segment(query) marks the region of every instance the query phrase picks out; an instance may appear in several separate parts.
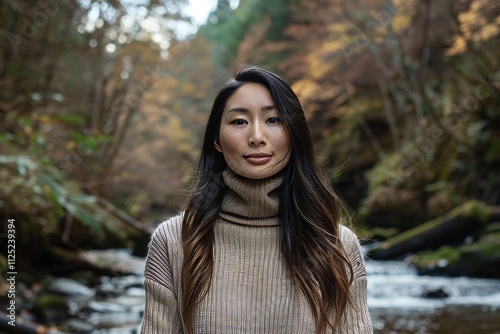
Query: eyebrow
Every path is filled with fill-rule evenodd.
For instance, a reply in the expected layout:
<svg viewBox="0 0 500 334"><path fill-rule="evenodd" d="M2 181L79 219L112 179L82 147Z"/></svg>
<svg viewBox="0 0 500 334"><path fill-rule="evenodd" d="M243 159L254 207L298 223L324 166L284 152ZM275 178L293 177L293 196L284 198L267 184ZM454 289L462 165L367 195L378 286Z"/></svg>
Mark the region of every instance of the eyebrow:
<svg viewBox="0 0 500 334"><path fill-rule="evenodd" d="M244 113L250 111L246 108L240 107L236 107L228 110L227 113L232 112L242 112ZM261 111L267 111L276 110L276 107L273 105L269 105L261 108Z"/></svg>

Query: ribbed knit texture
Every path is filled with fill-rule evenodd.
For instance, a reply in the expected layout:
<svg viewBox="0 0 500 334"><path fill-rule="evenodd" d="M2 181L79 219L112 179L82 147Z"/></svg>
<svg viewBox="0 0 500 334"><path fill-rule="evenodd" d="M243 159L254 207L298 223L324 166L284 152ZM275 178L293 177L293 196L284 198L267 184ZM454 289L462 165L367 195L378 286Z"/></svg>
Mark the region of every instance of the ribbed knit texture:
<svg viewBox="0 0 500 334"><path fill-rule="evenodd" d="M315 322L304 295L295 293L280 247L280 228L277 216L278 208L279 187L283 177L274 177L263 180L244 179L226 170L223 174L224 182L228 187L224 197L219 218L214 225L214 272L209 292L196 309L193 333L256 333L311 334L316 333ZM141 333L184 333L179 310L180 282L182 261L181 230L182 216L179 215L161 224L152 236L145 272L146 304ZM355 309L349 306L344 317L344 325L333 333L359 334L372 333L372 327L366 303L366 275L362 256L356 236L347 227L341 227L341 239L354 268L355 276L350 291Z"/></svg>

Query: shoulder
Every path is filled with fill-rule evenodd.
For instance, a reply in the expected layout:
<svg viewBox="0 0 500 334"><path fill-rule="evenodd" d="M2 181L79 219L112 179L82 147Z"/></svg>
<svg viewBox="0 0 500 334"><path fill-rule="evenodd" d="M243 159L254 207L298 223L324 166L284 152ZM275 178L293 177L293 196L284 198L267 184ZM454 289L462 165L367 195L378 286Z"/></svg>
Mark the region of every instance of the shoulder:
<svg viewBox="0 0 500 334"><path fill-rule="evenodd" d="M179 258L179 251L181 248L181 232L182 215L178 215L165 221L158 226L152 234L148 249L148 253L146 261L145 278L158 283L171 290L174 286L175 271L178 266Z"/></svg>
<svg viewBox="0 0 500 334"><path fill-rule="evenodd" d="M356 235L352 230L347 227L343 225L340 225L340 229L339 232L342 244L347 248L351 246L353 246L358 247L359 243L358 237Z"/></svg>
<svg viewBox="0 0 500 334"><path fill-rule="evenodd" d="M152 248L169 249L178 249L181 244L181 236L182 214L179 214L169 219L164 221L156 228L151 237L151 240L149 245L150 249Z"/></svg>
<svg viewBox="0 0 500 334"><path fill-rule="evenodd" d="M153 233L152 238L158 237L166 237L170 236L174 234L180 233L183 215L181 212L180 214L179 214L168 219L159 224Z"/></svg>
<svg viewBox="0 0 500 334"><path fill-rule="evenodd" d="M366 275L365 270L363 254L362 249L357 236L352 230L345 226L340 225L340 230L339 232L341 240L342 245L345 250L353 268L355 278L361 277Z"/></svg>

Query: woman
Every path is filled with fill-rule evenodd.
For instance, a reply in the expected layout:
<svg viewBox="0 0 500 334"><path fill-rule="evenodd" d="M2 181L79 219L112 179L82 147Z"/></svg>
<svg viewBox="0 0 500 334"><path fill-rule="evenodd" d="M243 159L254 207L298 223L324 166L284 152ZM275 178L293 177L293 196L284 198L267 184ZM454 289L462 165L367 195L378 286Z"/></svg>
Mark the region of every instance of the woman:
<svg viewBox="0 0 500 334"><path fill-rule="evenodd" d="M225 84L216 95L209 118L199 159L193 177L193 190L187 200L183 214L170 219L159 226L152 237L145 272L146 304L141 333L301 333L373 333L366 302L366 275L362 256L356 236L347 228L340 225L340 200L334 193L317 163L303 110L292 88L277 75L259 68L251 67L237 72L234 79Z"/></svg>

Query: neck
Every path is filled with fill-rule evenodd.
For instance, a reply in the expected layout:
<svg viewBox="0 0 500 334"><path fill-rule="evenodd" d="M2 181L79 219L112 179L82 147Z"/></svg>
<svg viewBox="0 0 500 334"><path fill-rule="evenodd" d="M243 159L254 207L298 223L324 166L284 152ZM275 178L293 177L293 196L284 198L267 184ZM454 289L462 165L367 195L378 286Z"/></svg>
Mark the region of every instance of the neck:
<svg viewBox="0 0 500 334"><path fill-rule="evenodd" d="M224 182L228 187L224 196L221 208L220 218L226 221L236 224L254 226L275 226L279 225L278 215L279 203L279 195L280 187L283 181L283 176L274 176L264 179L250 179L242 177L230 170L223 171L223 178Z"/></svg>

